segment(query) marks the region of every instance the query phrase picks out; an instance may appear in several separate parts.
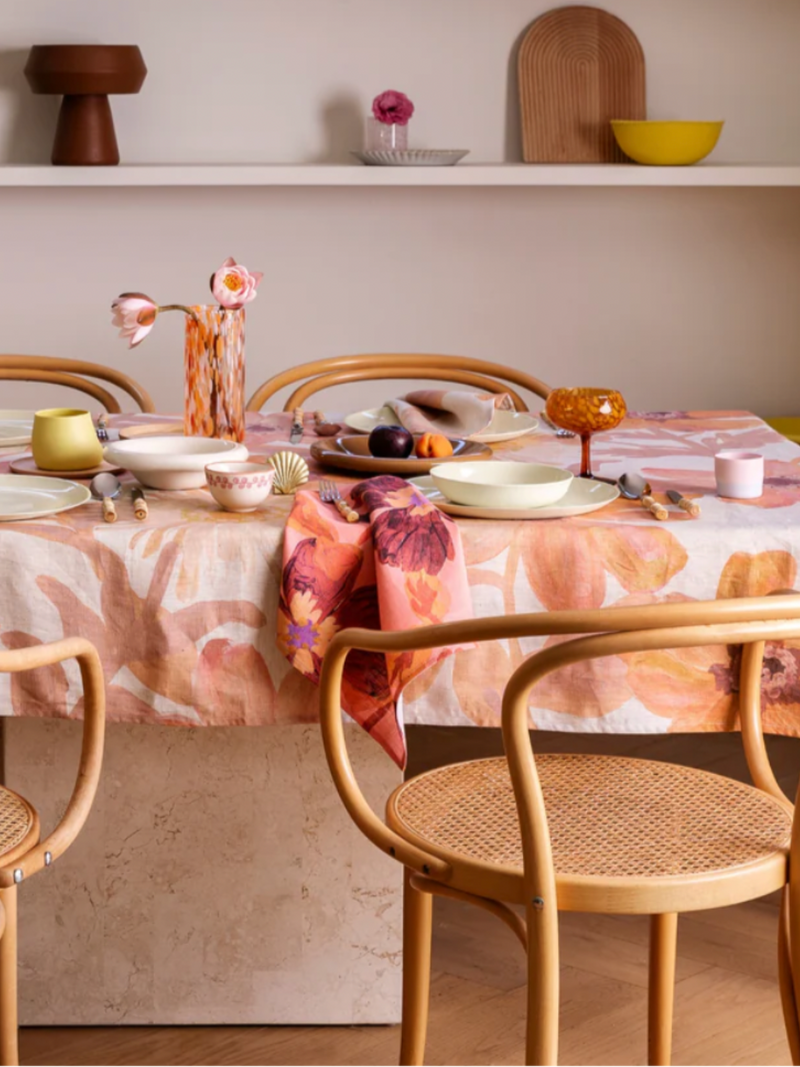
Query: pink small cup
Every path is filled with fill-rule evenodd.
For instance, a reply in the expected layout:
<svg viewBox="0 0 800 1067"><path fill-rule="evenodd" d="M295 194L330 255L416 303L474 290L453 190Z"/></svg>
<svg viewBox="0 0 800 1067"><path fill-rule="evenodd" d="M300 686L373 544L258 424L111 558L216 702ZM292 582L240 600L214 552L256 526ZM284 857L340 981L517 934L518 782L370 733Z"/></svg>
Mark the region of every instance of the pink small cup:
<svg viewBox="0 0 800 1067"><path fill-rule="evenodd" d="M723 450L715 455L715 473L718 496L739 499L751 499L761 497L763 490L764 468L764 457L757 453L735 450Z"/></svg>

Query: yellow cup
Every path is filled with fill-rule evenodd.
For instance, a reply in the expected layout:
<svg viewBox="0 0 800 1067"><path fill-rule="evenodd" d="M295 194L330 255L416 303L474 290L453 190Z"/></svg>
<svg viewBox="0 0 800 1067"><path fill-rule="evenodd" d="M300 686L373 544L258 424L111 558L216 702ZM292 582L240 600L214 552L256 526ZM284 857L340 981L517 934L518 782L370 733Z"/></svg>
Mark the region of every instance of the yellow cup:
<svg viewBox="0 0 800 1067"><path fill-rule="evenodd" d="M58 408L39 411L35 413L32 435L32 452L35 463L41 470L56 471L76 471L85 470L99 465L103 459L103 450L97 436L95 427L89 412L75 409Z"/></svg>

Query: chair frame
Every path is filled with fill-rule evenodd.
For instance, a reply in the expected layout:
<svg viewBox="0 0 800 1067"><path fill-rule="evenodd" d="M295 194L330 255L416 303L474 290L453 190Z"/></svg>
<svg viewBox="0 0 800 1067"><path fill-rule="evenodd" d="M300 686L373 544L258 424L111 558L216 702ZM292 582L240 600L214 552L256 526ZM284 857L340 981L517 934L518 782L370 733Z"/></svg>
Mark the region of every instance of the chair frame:
<svg viewBox="0 0 800 1067"><path fill-rule="evenodd" d="M136 403L141 411L147 413L155 413L155 406L148 392L132 378L117 370L87 361L45 356L0 354L0 380L13 380L52 383L78 390L92 397L104 406L107 412L118 415L122 410L118 401L113 395L101 386L81 375L110 383L129 395Z"/></svg>
<svg viewBox="0 0 800 1067"><path fill-rule="evenodd" d="M283 409L288 412L302 407L308 398L323 389L353 381L420 379L424 380L451 381L498 393L509 392L517 411L526 412L530 409L521 395L505 383L510 382L544 399L550 394L550 387L524 371L472 357L418 353L372 353L335 357L313 361L283 371L269 379L254 391L247 404L247 411L259 411L274 394L295 382L311 379L295 389L285 403Z"/></svg>
<svg viewBox="0 0 800 1067"><path fill-rule="evenodd" d="M543 613L470 620L394 632L348 629L335 635L325 655L320 682L321 728L326 755L337 791L356 825L378 847L404 864L404 960L401 1064L422 1064L428 1013L432 894L470 901L493 912L510 926L528 951L528 1004L526 1063L556 1064L558 1044L558 910L623 911L598 884L569 894L557 886L546 816L531 739L528 707L530 691L542 677L570 663L628 652L721 644L742 644L740 713L743 748L753 784L793 814L794 807L779 787L766 752L760 709L760 679L765 641L800 637L800 594L784 590L782 596ZM409 842L375 814L361 792L347 754L341 712L341 682L347 654L354 649L390 653L532 636L563 636L572 638L528 656L508 681L503 698L502 731L521 829L525 923L504 902L481 895L480 885L465 885L452 863ZM671 1054L672 1014L678 912L702 906L687 885L676 908L676 886L665 886L660 907L653 907L652 879L642 879L642 897L633 883L626 913L651 914L648 1062L668 1065ZM780 919L778 945L781 1000L793 1063L800 1064L800 1027L792 962L800 957L800 820L794 820ZM719 893L719 906L729 903L724 884ZM753 898L766 891L752 879Z"/></svg>
<svg viewBox="0 0 800 1067"><path fill-rule="evenodd" d="M51 833L32 847L22 848L26 843L0 858L0 909L4 922L0 939L0 1061L6 1065L18 1065L17 966L17 888L24 879L50 865L73 843L89 815L98 787L102 765L105 725L105 683L99 655L92 643L80 638L68 638L56 642L0 652L0 673L18 673L75 659L79 664L84 694L84 710L82 746L75 786L63 816ZM38 841L38 816L35 820L36 832L33 840Z"/></svg>

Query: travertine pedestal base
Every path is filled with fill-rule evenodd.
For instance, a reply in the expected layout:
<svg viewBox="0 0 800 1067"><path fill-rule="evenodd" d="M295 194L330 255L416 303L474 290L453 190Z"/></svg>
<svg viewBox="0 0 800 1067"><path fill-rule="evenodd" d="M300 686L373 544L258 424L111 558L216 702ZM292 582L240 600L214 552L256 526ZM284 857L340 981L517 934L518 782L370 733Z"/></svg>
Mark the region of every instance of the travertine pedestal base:
<svg viewBox="0 0 800 1067"><path fill-rule="evenodd" d="M103 782L96 806L77 844L54 865L20 886L20 1019L22 1024L238 1024L385 1023L398 1021L401 972L401 869L358 834L334 792L316 726L185 729L144 725L111 725L108 729ZM46 833L64 806L74 779L80 739L80 724L48 720L5 719L5 781L38 806ZM347 731L353 759L369 797L378 810L401 774L384 753L356 726Z"/></svg>

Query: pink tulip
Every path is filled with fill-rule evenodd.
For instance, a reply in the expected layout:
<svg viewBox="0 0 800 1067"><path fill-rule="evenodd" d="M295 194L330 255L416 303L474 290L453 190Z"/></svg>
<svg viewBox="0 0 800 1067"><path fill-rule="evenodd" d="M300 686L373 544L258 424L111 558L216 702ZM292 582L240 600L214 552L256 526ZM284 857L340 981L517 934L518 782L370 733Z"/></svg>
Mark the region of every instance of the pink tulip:
<svg viewBox="0 0 800 1067"><path fill-rule="evenodd" d="M232 257L228 257L220 268L212 275L210 283L213 295L221 307L231 309L240 308L254 299L257 295L256 289L264 275L260 272L249 272L244 266L237 264Z"/></svg>
<svg viewBox="0 0 800 1067"><path fill-rule="evenodd" d="M154 325L159 309L157 304L143 293L124 293L112 302L112 324L120 329L120 336L129 339L129 348L135 347L146 337Z"/></svg>
<svg viewBox="0 0 800 1067"><path fill-rule="evenodd" d="M394 124L405 126L413 115L415 110L413 102L403 93L395 90L387 90L375 97L372 106L373 116L380 122L386 124Z"/></svg>

